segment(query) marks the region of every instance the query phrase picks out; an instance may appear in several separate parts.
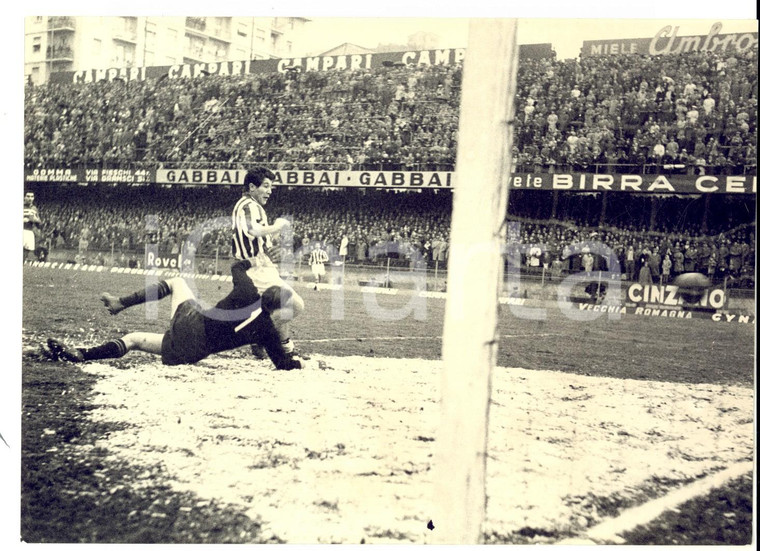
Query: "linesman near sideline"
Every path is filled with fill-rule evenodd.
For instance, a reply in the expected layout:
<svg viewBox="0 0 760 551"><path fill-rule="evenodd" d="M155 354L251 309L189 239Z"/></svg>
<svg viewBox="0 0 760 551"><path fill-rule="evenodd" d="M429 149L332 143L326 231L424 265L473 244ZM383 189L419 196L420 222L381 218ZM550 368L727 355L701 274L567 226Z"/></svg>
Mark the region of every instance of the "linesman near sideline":
<svg viewBox="0 0 760 551"><path fill-rule="evenodd" d="M29 253L34 253L36 246L36 233L41 224L41 220L36 206L34 205L35 195L33 191L26 191L24 198L23 223L23 260L27 260Z"/></svg>
<svg viewBox="0 0 760 551"><path fill-rule="evenodd" d="M247 274L251 264L248 260L235 263L232 267L233 290L212 308L203 309L184 280L178 277L160 281L121 298L105 292L100 298L112 316L129 307L171 296L171 323L166 333L134 332L91 348L75 348L53 338L47 339L47 349L42 351L44 356L55 361L83 362L122 357L132 349L159 355L164 365L192 364L216 353L256 343L263 347L278 370L290 370L305 367L303 360L284 350L272 319L282 303L289 300L288 290L274 286L267 288L261 296Z"/></svg>
<svg viewBox="0 0 760 551"><path fill-rule="evenodd" d="M304 310L304 301L280 276L276 261L280 260L281 250L272 246L272 236L291 226L289 220L279 217L270 226L264 208L273 191L273 181L276 176L272 171L262 167L258 167L248 171L244 179L242 196L235 206L232 213L233 233L232 254L237 259L250 261L251 266L247 274L258 289L267 289L273 286L283 289L283 296L287 298L278 311L273 313L272 318L286 352L291 353L295 350L290 338L290 322ZM255 355L260 356L255 346L251 348Z"/></svg>
<svg viewBox="0 0 760 551"><path fill-rule="evenodd" d="M329 261L329 257L326 251L322 249L318 241L314 243L314 248L310 254L308 262L311 267L315 280L315 284L314 289L319 291L318 286L321 281L321 278L325 276L325 263Z"/></svg>

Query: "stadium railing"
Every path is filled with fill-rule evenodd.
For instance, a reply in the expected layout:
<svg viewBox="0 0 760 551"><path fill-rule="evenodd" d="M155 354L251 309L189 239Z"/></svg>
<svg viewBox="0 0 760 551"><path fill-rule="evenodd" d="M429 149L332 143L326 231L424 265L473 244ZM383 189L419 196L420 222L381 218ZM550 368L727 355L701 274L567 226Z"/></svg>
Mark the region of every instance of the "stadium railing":
<svg viewBox="0 0 760 551"><path fill-rule="evenodd" d="M359 285L374 282L382 286L415 287L411 282L414 278L424 279L427 290L439 291L446 288L447 266L445 261L422 261L413 264L408 258L394 258L379 254L377 258L360 261L349 257L345 265L331 264L327 266L327 281L337 274L349 285ZM578 261L563 265L561 272L544 266L531 267L526 265L524 258L516 272L504 269L505 292L509 291L510 278L517 276L519 285L529 290L528 295L537 298L556 297L556 287L566 276L583 272ZM53 262L74 263L78 254L83 265L102 265L106 267L131 267L127 263L137 261L143 268L144 250L139 247L128 250L92 248L82 255L76 248L58 248L49 251L46 260ZM233 260L218 251L209 251L195 255L194 273L228 275ZM733 298L754 299L755 274L750 272L739 277L727 277L723 282L716 280L715 285L724 287ZM299 281L311 282L313 278L307 262L302 257L284 269ZM620 278L621 287L625 288L636 282ZM120 260L123 252L127 262Z"/></svg>
<svg viewBox="0 0 760 551"><path fill-rule="evenodd" d="M347 290L366 288L383 288L403 293L423 290L436 293L446 293L447 272L444 266L408 267L391 267L380 258L376 261L356 264L349 262L344 265L331 264L327 268L324 283L329 285L340 284ZM532 308L544 308L559 304L559 289L568 274L565 270L560 275L547 270L531 271L521 270L518 277L505 271L501 296L527 300L526 306ZM756 302L754 288L745 288L723 285L727 299L724 308L747 315L754 315ZM194 275L229 275L232 260L208 255L200 255L195 258L196 262ZM307 287L314 286L314 279L309 266L304 262L282 270L283 278ZM108 271L112 266L126 268L144 268L142 255L129 254L128 265L113 261L104 253L102 267ZM61 249L52 251L47 260L51 262L76 263L74 259L78 251ZM571 294L576 300L600 300L593 296L593 290L581 283L573 287ZM621 301L625 302L629 286L636 282L620 280L619 295ZM99 265L92 260L97 256L97 251L89 251L88 256L81 258L81 266ZM754 287L754 277L750 282Z"/></svg>

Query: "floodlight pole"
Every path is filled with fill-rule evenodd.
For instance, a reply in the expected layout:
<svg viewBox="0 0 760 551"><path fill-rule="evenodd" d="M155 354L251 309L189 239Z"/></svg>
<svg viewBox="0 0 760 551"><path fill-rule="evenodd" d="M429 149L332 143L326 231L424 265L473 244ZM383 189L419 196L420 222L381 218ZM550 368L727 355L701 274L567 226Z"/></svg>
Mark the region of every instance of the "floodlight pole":
<svg viewBox="0 0 760 551"><path fill-rule="evenodd" d="M432 539L439 544L482 544L486 507L485 479L491 373L496 360L498 341L498 307L503 275L502 245L505 241L505 223L508 177L511 171L512 120L517 68L516 19L481 19L470 22L468 46L464 63L452 221L446 307L443 336L441 391L441 422L437 435L434 478L433 528Z"/></svg>

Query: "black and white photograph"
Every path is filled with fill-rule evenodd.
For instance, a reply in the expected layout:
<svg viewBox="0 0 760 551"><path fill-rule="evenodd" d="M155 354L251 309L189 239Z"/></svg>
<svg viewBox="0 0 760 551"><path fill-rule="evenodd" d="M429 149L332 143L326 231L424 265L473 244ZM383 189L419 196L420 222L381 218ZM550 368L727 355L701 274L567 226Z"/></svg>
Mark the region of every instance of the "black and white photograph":
<svg viewBox="0 0 760 551"><path fill-rule="evenodd" d="M549 1L543 12L456 10L453 16L394 3L369 15L267 6L199 5L129 14L89 14L66 4L12 18L16 51L23 44L23 83L13 71L6 87L18 92L6 163L22 173L6 184L7 262L18 276L8 289L19 310L9 323L0 441L4 489L3 541L16 544L625 545L743 547L756 546L755 489L756 232L758 25L754 3L732 2L704 14L641 4L633 16L602 17L587 9L558 9Z"/></svg>

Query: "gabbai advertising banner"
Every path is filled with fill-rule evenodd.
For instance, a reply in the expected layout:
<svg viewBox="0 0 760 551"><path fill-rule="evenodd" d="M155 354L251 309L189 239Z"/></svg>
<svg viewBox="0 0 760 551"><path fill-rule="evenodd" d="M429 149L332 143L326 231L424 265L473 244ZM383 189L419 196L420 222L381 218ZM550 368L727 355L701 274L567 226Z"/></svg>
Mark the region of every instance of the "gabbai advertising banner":
<svg viewBox="0 0 760 551"><path fill-rule="evenodd" d="M242 185L244 180L245 170L221 169L156 169L156 183L161 184L204 185Z"/></svg>
<svg viewBox="0 0 760 551"><path fill-rule="evenodd" d="M275 175L274 185L301 187L365 187L388 188L405 188L416 189L423 188L446 189L452 186L453 172L372 171L348 171L290 170L288 171L273 171ZM163 184L208 185L242 185L246 170L198 169L158 169L156 173L156 183Z"/></svg>
<svg viewBox="0 0 760 551"><path fill-rule="evenodd" d="M390 188L400 188L419 189L423 188L448 189L453 186L453 172L419 171L275 171L277 177L275 181L276 185L298 186L355 187Z"/></svg>

